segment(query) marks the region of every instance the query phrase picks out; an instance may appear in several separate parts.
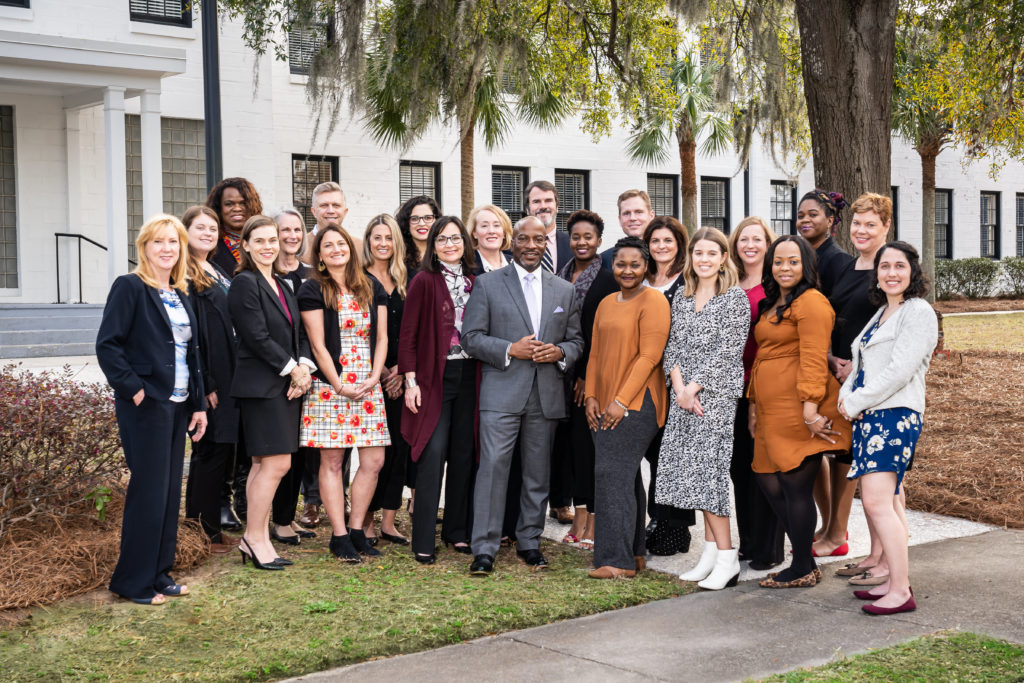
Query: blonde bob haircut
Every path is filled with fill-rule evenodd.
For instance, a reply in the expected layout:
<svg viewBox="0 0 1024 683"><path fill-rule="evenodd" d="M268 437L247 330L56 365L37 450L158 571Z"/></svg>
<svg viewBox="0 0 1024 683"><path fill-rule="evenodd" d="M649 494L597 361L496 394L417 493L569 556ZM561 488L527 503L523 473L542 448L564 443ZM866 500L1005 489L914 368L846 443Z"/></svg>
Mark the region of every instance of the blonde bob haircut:
<svg viewBox="0 0 1024 683"><path fill-rule="evenodd" d="M408 275L405 263L405 243L400 229L394 217L384 212L372 218L368 223L365 230L362 248L363 263L367 268L374 263L376 259L372 252L370 241L372 232L377 226L384 225L389 229L392 240L392 246L393 252L388 265L388 272L394 282L402 299L406 297Z"/></svg>
<svg viewBox="0 0 1024 683"><path fill-rule="evenodd" d="M149 261L146 252L146 246L155 239L169 230L174 232L179 244L179 251L178 258L171 270L170 277L170 282L173 288L178 290L183 294L187 294L188 244L188 234L183 224L177 217L166 214L157 214L149 219L141 228L135 242L138 258L138 265L133 271L144 283L153 288L160 289L160 284L157 280L153 266Z"/></svg>
<svg viewBox="0 0 1024 683"><path fill-rule="evenodd" d="M698 279L693 264L693 252L696 245L701 241L710 241L716 244L721 250L725 257L717 278L715 296L720 295L738 283L739 278L737 268L730 256L729 242L725 235L716 228L708 227L702 227L691 237L687 250L686 261L683 270L684 285L683 297L689 297L694 296L697 290Z"/></svg>
<svg viewBox="0 0 1024 683"><path fill-rule="evenodd" d="M892 217L893 207L892 201L889 197L875 193L869 192L861 195L851 204L850 208L852 214L866 213L872 211L876 213L883 224L889 224Z"/></svg>
<svg viewBox="0 0 1024 683"><path fill-rule="evenodd" d="M470 214L466 223L466 230L470 237L474 250L479 249L479 245L475 235L476 222L477 222L479 215L482 211L490 211L497 217L503 232L503 240L500 249L505 251L511 248L513 239L513 228L511 220L507 213L498 206L491 204L487 204L474 207Z"/></svg>
<svg viewBox="0 0 1024 683"><path fill-rule="evenodd" d="M740 221L730 234L728 242L729 252L730 258L737 268L738 276L741 280L746 277L745 267L741 259L739 258L737 245L739 238L744 229L752 225L757 225L762 228L766 242L766 247L772 244L778 237L774 232L766 220L758 216L748 216Z"/></svg>

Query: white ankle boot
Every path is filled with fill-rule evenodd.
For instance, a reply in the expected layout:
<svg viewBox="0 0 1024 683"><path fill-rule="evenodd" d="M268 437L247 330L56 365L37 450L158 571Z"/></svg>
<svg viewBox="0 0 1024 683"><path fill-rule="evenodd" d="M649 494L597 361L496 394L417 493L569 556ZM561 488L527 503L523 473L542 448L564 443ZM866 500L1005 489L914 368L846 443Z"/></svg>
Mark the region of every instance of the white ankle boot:
<svg viewBox="0 0 1024 683"><path fill-rule="evenodd" d="M704 549L700 558L696 566L689 571L679 576L680 580L697 582L706 579L711 573L715 566L719 551L714 541L705 541Z"/></svg>
<svg viewBox="0 0 1024 683"><path fill-rule="evenodd" d="M714 568L706 578L698 583L699 587L706 590L718 590L736 585L740 571L740 564L738 558L738 548L726 550L718 550Z"/></svg>

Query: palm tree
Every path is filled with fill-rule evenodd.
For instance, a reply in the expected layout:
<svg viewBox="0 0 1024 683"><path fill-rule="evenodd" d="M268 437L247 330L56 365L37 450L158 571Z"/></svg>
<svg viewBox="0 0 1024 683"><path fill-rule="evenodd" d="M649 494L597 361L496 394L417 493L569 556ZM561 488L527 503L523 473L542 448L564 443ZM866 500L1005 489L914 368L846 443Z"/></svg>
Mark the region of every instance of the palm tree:
<svg viewBox="0 0 1024 683"><path fill-rule="evenodd" d="M668 115L655 114L640 122L627 142L627 153L632 160L644 163L661 162L668 158L669 141L673 134L677 141L681 172L682 221L691 235L699 226L699 214L697 204L697 178L695 162L698 141L703 137L700 147L702 154L715 155L726 151L732 139L731 119L728 115L716 109L715 76L717 69L713 64L701 65L697 51L691 48L684 56L667 67L668 82L677 99L675 110Z"/></svg>

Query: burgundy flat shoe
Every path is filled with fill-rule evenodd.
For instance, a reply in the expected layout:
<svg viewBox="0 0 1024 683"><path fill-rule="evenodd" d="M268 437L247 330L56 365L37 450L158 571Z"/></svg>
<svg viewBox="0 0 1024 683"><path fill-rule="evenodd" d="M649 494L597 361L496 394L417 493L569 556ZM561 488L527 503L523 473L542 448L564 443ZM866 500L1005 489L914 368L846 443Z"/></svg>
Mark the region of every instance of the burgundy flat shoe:
<svg viewBox="0 0 1024 683"><path fill-rule="evenodd" d="M889 615L913 611L916 609L916 603L912 594L906 602L896 607L889 608L876 606L873 604L863 605L862 609L865 613L876 616Z"/></svg>
<svg viewBox="0 0 1024 683"><path fill-rule="evenodd" d="M878 600L886 594L876 595L878 594L871 594L869 590L857 590L853 592L854 597L860 600ZM914 595L912 587L910 589L912 599Z"/></svg>

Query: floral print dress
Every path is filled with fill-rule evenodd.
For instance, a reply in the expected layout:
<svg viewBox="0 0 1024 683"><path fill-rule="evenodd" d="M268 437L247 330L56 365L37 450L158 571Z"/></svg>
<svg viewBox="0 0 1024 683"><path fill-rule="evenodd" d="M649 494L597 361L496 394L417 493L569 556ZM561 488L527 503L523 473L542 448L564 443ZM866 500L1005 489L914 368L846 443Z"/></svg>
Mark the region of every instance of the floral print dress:
<svg viewBox="0 0 1024 683"><path fill-rule="evenodd" d="M330 385L315 378L304 402L299 443L305 447L327 449L388 446L391 442L384 409L383 392L378 382L369 394L358 400L351 400L335 393ZM370 353L370 331L370 313L361 308L354 296L347 294L339 297L338 314L342 352L339 361L343 369L339 377L343 386L352 387L366 380L372 372Z"/></svg>
<svg viewBox="0 0 1024 683"><path fill-rule="evenodd" d="M851 480L872 472L894 472L897 476L896 494L898 494L901 483L911 459L923 425L922 415L916 411L903 407L874 410L865 410L855 422L852 434L852 449L853 461L848 476ZM861 352L879 327L878 321L860 339ZM856 390L864 386L864 370L860 368L852 388Z"/></svg>

